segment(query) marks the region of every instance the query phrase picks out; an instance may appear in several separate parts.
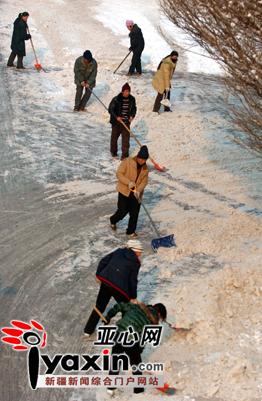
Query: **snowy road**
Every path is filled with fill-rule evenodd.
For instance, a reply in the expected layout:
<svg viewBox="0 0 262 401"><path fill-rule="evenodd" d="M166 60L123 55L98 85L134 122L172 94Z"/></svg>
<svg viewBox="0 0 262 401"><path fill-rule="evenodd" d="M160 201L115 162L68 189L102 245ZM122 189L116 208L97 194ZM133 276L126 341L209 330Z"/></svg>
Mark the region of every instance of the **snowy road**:
<svg viewBox="0 0 262 401"><path fill-rule="evenodd" d="M71 113L74 94L72 69L74 60L85 48L90 47L99 62L99 72L96 92L107 105L127 78L121 75L112 75L112 71L126 52L121 40L94 18L98 13L100 1L92 1L88 6L84 0L49 0L32 5L32 1L19 1L12 4L0 1L0 11L4 16L0 30L1 43L0 78L0 109L1 125L0 148L0 233L0 325L8 325L11 319L27 320L34 318L43 323L48 333L48 353L58 352L84 353L91 349L91 345L82 341L82 329L88 313L94 302L97 289L94 274L99 257L125 242L125 223L121 223L118 235L113 235L108 227L108 218L115 208L115 171L118 164L109 157L108 145L110 133L107 114L93 98L86 113L80 115ZM185 72L186 59L182 57L173 84L172 98L175 112L153 117L151 110L155 94L150 84L153 68L149 59L143 79L132 78L130 82L139 106L134 128L140 140L148 144L157 161L169 167L164 175L151 170L149 185L144 199L163 234L175 233L178 245L177 249L152 254L149 244L153 234L143 212L138 226L145 249L145 254L140 279L140 298L146 301L165 299L169 308L170 320L174 321L173 310L180 325L196 325L196 349L193 338L189 343L176 337L167 330L167 348L160 349L171 369L167 371L168 379L176 382L181 391L174 399L178 401L190 400L229 401L224 384L214 397L212 391L214 378L207 374L204 379L209 385L205 390L198 375L204 365L212 372L212 359L221 352L221 360L226 358L225 343L230 344L233 358L240 353L236 340L231 344L231 337L237 339L238 332L251 333L249 321L242 317L245 328L237 326L233 335L228 325L228 338L214 344L210 338L201 336L201 330L207 315L218 317L220 312L205 309L207 293L201 287L211 272L219 274L225 268L258 266L261 259L260 245L261 233L261 188L257 185L262 174L258 159L232 144L229 139L232 129L227 119L222 87L217 77ZM33 55L28 45L27 71L6 70L5 64L9 51L11 24L19 8L27 8L32 14L30 23L42 64L47 68L48 73L37 73L33 68ZM24 356L1 346L0 350L1 390L0 401L34 401L36 395L28 387ZM37 399L44 401L66 400L74 401L105 400L104 391L51 391L37 390ZM153 2L143 1L151 25L158 18ZM256 358L252 346L242 349L241 357ZM195 284L198 290L192 303L190 288ZM131 395L121 393L120 401L132 400ZM159 396L151 392L150 401L159 401ZM243 399L256 399L241 390ZM191 299L190 313L186 314L187 303ZM119 16L115 14L114 24L120 23ZM132 141L132 152L137 151ZM203 331L209 332L207 323ZM255 306L255 294L252 301ZM249 391L250 382L245 391Z"/></svg>

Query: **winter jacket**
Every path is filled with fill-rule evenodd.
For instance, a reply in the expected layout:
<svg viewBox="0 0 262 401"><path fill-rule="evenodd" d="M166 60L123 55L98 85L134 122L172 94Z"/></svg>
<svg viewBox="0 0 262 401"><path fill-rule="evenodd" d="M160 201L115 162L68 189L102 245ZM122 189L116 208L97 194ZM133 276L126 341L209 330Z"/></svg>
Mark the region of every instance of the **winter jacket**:
<svg viewBox="0 0 262 401"><path fill-rule="evenodd" d="M102 258L99 264L97 269L96 276L100 281L116 289L128 299L135 299L137 296L137 291L138 275L140 267L140 262L134 251L128 248L120 248Z"/></svg>
<svg viewBox="0 0 262 401"><path fill-rule="evenodd" d="M171 87L171 81L176 67L176 63L172 62L170 55L161 61L160 66L155 75L153 79L152 84L154 88L158 93L163 94L163 92Z"/></svg>
<svg viewBox="0 0 262 401"><path fill-rule="evenodd" d="M139 28L137 24L134 24L134 25L129 35L130 39L130 46L129 50L135 51L138 50L142 51L144 48L145 43L141 29Z"/></svg>
<svg viewBox="0 0 262 401"><path fill-rule="evenodd" d="M123 96L120 92L117 96L112 99L110 103L108 108L110 115L110 123L113 125L117 124L117 120L116 120L115 116L117 117L121 116L122 107L123 103ZM136 106L136 102L135 97L131 96L130 94L128 98L129 100L129 117L135 117L137 109Z"/></svg>
<svg viewBox="0 0 262 401"><path fill-rule="evenodd" d="M123 195L127 197L129 196L131 191L128 186L129 182L134 182L136 185L136 189L140 194L140 199L142 198L143 192L148 182L148 173L149 173L147 165L145 163L142 167L139 175L137 179L137 166L136 157L130 157L123 160L117 170L116 175L118 179L117 187L117 191Z"/></svg>
<svg viewBox="0 0 262 401"><path fill-rule="evenodd" d="M147 306L143 304L123 303L117 303L114 307L110 309L105 317L107 321L110 321L117 313L122 312L122 318L116 322L119 331L128 331L128 327L132 326L135 332L136 332L141 336L145 325L157 325L159 321L157 311L151 306Z"/></svg>
<svg viewBox="0 0 262 401"><path fill-rule="evenodd" d="M31 38L31 37L27 32L27 23L20 18L18 17L14 22L14 28L12 37L11 48L14 53L20 56L24 56L26 55L25 42L27 40Z"/></svg>
<svg viewBox="0 0 262 401"><path fill-rule="evenodd" d="M86 81L89 85L90 89L94 88L96 84L97 68L97 63L95 59L91 59L93 60L88 64L84 64L84 58L85 57L81 56L76 59L74 67L75 81L74 81L76 85L81 85L81 82Z"/></svg>

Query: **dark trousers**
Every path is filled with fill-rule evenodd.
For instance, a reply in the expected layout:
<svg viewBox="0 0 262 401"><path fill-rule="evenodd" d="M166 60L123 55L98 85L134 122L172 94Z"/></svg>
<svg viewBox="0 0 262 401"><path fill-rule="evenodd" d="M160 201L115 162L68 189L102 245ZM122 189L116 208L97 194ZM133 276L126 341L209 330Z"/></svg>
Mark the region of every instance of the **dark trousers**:
<svg viewBox="0 0 262 401"><path fill-rule="evenodd" d="M140 208L140 204L134 195L132 191L128 197L127 197L119 193L118 196L117 210L115 214L110 217L111 224L116 224L121 220L128 214L129 214L129 218L128 227L125 234L129 235L134 233L136 229Z"/></svg>
<svg viewBox="0 0 262 401"><path fill-rule="evenodd" d="M129 133L121 123L117 122L116 124L112 125L111 139L110 148L111 154L116 157L118 150L118 146L117 144L119 136L121 135L122 139L122 159L128 157L129 155L130 139L130 135ZM128 122L127 124L126 124L129 129L130 125Z"/></svg>
<svg viewBox="0 0 262 401"><path fill-rule="evenodd" d="M162 94L158 93L156 97L153 109L154 112L158 112L161 106L161 102L163 98L164 94ZM170 111L170 108L165 106L164 107L164 111ZM168 91L168 93L167 97L170 101L170 91Z"/></svg>
<svg viewBox="0 0 262 401"><path fill-rule="evenodd" d="M130 302L127 298L114 288L101 283L99 292L97 297L96 304L97 309L102 313L104 312L112 296L118 303L123 302ZM84 329L84 333L92 334L95 330L100 318L96 311L94 310L93 310L89 317L89 318Z"/></svg>
<svg viewBox="0 0 262 401"><path fill-rule="evenodd" d="M17 68L23 68L23 56L19 56L19 55L12 51L9 57L7 64L7 66L12 66L14 65L14 61L17 56Z"/></svg>
<svg viewBox="0 0 262 401"><path fill-rule="evenodd" d="M135 71L136 70L140 75L142 72L141 61L141 57L143 50L144 49L137 49L133 51L133 54L130 67L129 70L129 74L133 74Z"/></svg>
<svg viewBox="0 0 262 401"><path fill-rule="evenodd" d="M80 110L80 109L84 109L91 95L91 91L87 88L85 88L81 85L76 85L75 105L75 109ZM83 96L83 92L85 89L85 91Z"/></svg>
<svg viewBox="0 0 262 401"><path fill-rule="evenodd" d="M126 354L129 358L130 362L130 366L138 366L142 361L141 355L143 351L143 349L136 343L134 346L130 347L126 347L121 344L116 343L113 347L112 350L112 355L121 354ZM114 371L110 370L108 375L118 375L120 371ZM142 375L142 371L137 370L132 372L135 375ZM133 389L135 393L138 389L141 391L141 386L139 389L138 387ZM115 388L111 388L109 389L113 389Z"/></svg>

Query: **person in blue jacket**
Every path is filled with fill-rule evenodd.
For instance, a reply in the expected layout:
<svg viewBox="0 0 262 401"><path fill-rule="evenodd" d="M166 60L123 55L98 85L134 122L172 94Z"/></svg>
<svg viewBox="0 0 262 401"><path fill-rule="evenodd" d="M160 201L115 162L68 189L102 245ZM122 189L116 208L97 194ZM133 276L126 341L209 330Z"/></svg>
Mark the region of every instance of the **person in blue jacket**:
<svg viewBox="0 0 262 401"><path fill-rule="evenodd" d="M7 64L8 67L14 67L14 61L17 56L17 69L24 69L23 62L23 58L26 54L25 41L31 39L31 35L28 33L27 28L28 30L27 22L29 15L29 13L25 11L25 12L19 14L14 23L14 28L12 37L11 48L12 51L9 57Z"/></svg>
<svg viewBox="0 0 262 401"><path fill-rule="evenodd" d="M102 258L97 268L96 277L101 284L100 287L96 302L96 308L102 313L104 312L112 296L116 301L117 303L124 302L136 302L137 294L137 287L139 270L141 265L140 258L143 250L141 241L132 239L134 240L129 240L124 248L119 248ZM85 326L84 331L85 336L90 336L94 331L99 320L99 316L95 310L93 309Z"/></svg>

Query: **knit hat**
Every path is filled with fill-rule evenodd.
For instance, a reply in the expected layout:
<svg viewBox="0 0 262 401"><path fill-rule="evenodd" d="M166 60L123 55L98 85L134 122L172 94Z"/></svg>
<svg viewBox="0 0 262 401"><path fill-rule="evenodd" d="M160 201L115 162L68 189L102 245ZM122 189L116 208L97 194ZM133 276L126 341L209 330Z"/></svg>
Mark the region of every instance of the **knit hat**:
<svg viewBox="0 0 262 401"><path fill-rule="evenodd" d="M162 304L162 303L158 303L152 306L157 310L157 311L160 315L163 320L166 320L167 316L167 311L165 305Z"/></svg>
<svg viewBox="0 0 262 401"><path fill-rule="evenodd" d="M143 145L140 149L137 155L138 158L146 160L148 159L149 155L148 149L146 145Z"/></svg>
<svg viewBox="0 0 262 401"><path fill-rule="evenodd" d="M128 90L130 92L131 92L131 88L129 84L127 83L125 83L122 88L122 92L125 92L123 91Z"/></svg>
<svg viewBox="0 0 262 401"><path fill-rule="evenodd" d="M126 27L128 28L133 26L134 25L134 21L132 20L126 20Z"/></svg>
<svg viewBox="0 0 262 401"><path fill-rule="evenodd" d="M176 56L177 58L179 55L177 51L172 51L170 55L172 57Z"/></svg>
<svg viewBox="0 0 262 401"><path fill-rule="evenodd" d="M126 247L131 249L135 251L142 251L143 249L143 247L140 241L135 239L131 239L127 241Z"/></svg>
<svg viewBox="0 0 262 401"><path fill-rule="evenodd" d="M26 11L23 12L18 14L20 15L18 16L19 18L29 16L29 13Z"/></svg>
<svg viewBox="0 0 262 401"><path fill-rule="evenodd" d="M86 60L91 61L93 59L92 54L90 50L86 50L83 54L83 56Z"/></svg>

